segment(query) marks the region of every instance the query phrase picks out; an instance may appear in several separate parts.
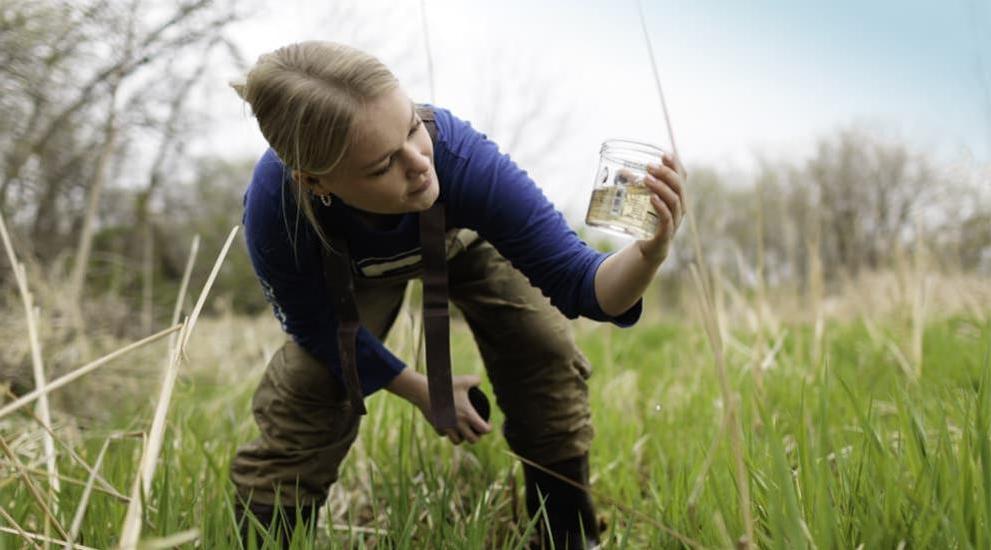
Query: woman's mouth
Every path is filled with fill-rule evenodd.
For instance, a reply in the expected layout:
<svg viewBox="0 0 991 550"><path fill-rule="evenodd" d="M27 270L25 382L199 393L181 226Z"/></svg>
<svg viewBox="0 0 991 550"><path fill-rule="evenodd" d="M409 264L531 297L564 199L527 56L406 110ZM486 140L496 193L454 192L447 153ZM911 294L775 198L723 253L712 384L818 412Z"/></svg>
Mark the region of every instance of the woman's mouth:
<svg viewBox="0 0 991 550"><path fill-rule="evenodd" d="M433 179L428 177L424 182L407 193L411 196L419 194L429 189Z"/></svg>

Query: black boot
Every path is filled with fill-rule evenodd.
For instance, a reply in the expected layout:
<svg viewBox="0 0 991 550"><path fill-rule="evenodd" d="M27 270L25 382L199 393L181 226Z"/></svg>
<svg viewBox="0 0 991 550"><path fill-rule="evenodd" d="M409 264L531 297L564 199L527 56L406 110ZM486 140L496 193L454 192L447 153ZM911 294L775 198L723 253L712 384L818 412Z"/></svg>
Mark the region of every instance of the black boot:
<svg viewBox="0 0 991 550"><path fill-rule="evenodd" d="M587 492L534 467L524 463L527 508L531 519L540 512L541 501L543 501L546 520L542 514L537 525L538 537L532 547L547 549L553 548L557 550L574 550L596 548L599 540L599 531L595 512L591 497ZM588 454L545 466L545 468L580 484L587 488L589 484ZM548 533L547 522L551 526Z"/></svg>
<svg viewBox="0 0 991 550"><path fill-rule="evenodd" d="M249 515L253 517L279 546L279 548L288 549L294 531L297 525L297 520L302 520L301 526L310 536L314 535L320 506L316 505L310 505L298 507L280 506L277 513L275 506L252 502L245 507L241 499L236 499L235 508L235 517L239 527L240 538L244 548L248 550L252 548L261 550L266 540L256 524L251 521Z"/></svg>

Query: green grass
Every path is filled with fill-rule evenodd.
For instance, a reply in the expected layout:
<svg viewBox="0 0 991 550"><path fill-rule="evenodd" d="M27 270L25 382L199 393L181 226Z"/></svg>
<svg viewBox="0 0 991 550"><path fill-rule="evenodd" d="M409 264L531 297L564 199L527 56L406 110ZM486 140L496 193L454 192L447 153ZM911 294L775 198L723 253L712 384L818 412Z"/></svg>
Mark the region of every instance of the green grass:
<svg viewBox="0 0 991 550"><path fill-rule="evenodd" d="M958 317L933 322L925 329L923 367L917 381L906 376L886 344L873 340L859 322L828 326L822 363L810 359L812 331L808 326L791 326L773 365L755 378L746 349L755 342L752 334L733 333L742 346L728 348L727 365L732 387L740 393L746 464L757 543L766 548L898 548L991 548L991 377L987 355L991 330L972 319ZM697 326L645 322L628 331L585 322L577 325L579 340L595 368L589 385L597 434L592 454L593 484L612 548L683 547L668 529L705 547L731 547L744 532L728 432L722 431L723 403L705 336ZM475 446L454 447L436 436L410 405L383 393L368 400L369 413L332 493L315 547L420 548L519 548L524 536L522 475L497 431ZM279 334L267 328L234 353L223 342L236 343L245 326L275 324L229 317L204 323L194 336L195 345L173 401L166 441L146 513L144 536L150 539L196 528L204 548L236 547L227 465L237 446L256 433L248 405L268 351L278 344ZM102 493L94 493L79 542L99 549L115 545L126 506ZM92 463L111 430L143 430L149 425L155 384L135 402L138 414L112 416L109 425L91 427L78 438L79 452ZM102 470L110 483L126 494L135 473L141 445L138 437L112 442ZM42 517L22 481L12 481L0 488L0 503L26 530L43 532ZM457 324L453 344L457 372L483 372L466 327ZM83 487L64 483L59 515L68 526ZM61 455L62 474L85 481L86 472ZM1 547L21 547L15 536L2 535ZM3 437L12 441L18 429L7 426ZM709 449L714 449L710 468L704 469ZM296 548L312 547L300 539ZM689 500L698 482L697 499Z"/></svg>

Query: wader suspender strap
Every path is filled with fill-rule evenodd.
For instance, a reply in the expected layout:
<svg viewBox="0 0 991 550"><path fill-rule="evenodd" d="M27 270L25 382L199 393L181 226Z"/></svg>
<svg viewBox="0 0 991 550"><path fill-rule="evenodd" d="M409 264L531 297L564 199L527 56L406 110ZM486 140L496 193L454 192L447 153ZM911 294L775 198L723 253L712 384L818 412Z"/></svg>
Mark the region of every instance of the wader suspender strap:
<svg viewBox="0 0 991 550"><path fill-rule="evenodd" d="M360 326L358 312L354 297L354 284L350 266L350 260L346 240L337 236L327 235L335 251L323 250L323 260L325 279L333 297L338 319L337 339L341 369L348 397L354 411L360 415L366 414L356 363L356 337Z"/></svg>
<svg viewBox="0 0 991 550"><path fill-rule="evenodd" d="M445 205L438 201L429 209L420 213L419 220L422 263L423 297L423 322L426 345L426 355L428 386L432 419L435 428L442 431L457 426L453 394L450 353L449 329L448 281L446 246L446 230ZM430 137L432 143L436 144L436 125L433 112L429 107L418 108L418 113Z"/></svg>
<svg viewBox="0 0 991 550"><path fill-rule="evenodd" d="M448 294L448 279L445 242L445 212L443 203L437 203L419 216L423 273L423 321L426 343L427 374L432 420L435 428L442 431L448 428L455 428L457 424L454 407L450 358Z"/></svg>
<svg viewBox="0 0 991 550"><path fill-rule="evenodd" d="M450 356L445 212L443 203L436 202L430 209L421 213L419 218L423 275L423 320L425 331L428 386L434 426L439 430L457 427L454 405ZM327 284L334 296L339 319L337 334L341 367L349 399L354 410L360 414L366 414L355 359L356 335L360 325L354 295L354 286L346 240L328 232L327 236L336 253L323 249L324 269ZM418 113L432 141L436 144L436 126L432 110L428 108L417 108Z"/></svg>

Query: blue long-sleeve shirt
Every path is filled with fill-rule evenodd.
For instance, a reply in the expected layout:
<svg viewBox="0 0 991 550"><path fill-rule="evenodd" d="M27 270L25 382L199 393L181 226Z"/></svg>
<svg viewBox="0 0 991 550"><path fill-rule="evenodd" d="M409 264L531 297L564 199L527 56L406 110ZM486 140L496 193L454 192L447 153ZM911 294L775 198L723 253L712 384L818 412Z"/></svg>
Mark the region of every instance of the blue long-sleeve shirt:
<svg viewBox="0 0 991 550"><path fill-rule="evenodd" d="M604 314L593 291L595 272L606 256L582 242L529 176L491 141L445 109L433 107L438 132L434 145L434 163L440 186L439 201L446 204L447 226L474 230L504 256L568 318L580 316L628 327L640 319L642 300L617 318ZM319 240L296 205L287 168L270 148L258 161L244 198L243 222L249 254L265 295L282 327L296 342L341 377L336 335L337 319L323 273ZM352 208L337 200L329 207L317 206L348 243L353 269L360 278L390 276L419 269L419 224L417 213L397 215L396 224L387 230L374 229L354 220ZM356 339L357 365L363 393L367 395L387 385L406 366L366 329L361 328Z"/></svg>

